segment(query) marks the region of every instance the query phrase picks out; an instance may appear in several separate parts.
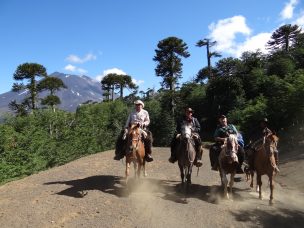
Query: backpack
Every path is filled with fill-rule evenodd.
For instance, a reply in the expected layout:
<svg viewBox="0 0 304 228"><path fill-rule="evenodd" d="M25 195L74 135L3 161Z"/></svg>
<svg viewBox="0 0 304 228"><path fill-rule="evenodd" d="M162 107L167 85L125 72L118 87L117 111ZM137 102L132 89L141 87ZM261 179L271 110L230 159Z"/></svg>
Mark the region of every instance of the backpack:
<svg viewBox="0 0 304 228"><path fill-rule="evenodd" d="M244 140L242 134L238 132L237 134L237 138L238 144L242 147L244 147Z"/></svg>

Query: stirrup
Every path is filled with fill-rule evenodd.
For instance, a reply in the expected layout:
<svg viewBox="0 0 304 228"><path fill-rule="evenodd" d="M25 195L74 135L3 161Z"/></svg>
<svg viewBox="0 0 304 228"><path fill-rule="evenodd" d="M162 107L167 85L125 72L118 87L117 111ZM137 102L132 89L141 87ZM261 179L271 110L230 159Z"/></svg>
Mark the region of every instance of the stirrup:
<svg viewBox="0 0 304 228"><path fill-rule="evenodd" d="M146 154L145 159L147 162L152 162L153 160L152 156L150 154Z"/></svg>
<svg viewBox="0 0 304 228"><path fill-rule="evenodd" d="M277 173L281 172L280 171L277 165L275 167L275 172Z"/></svg>
<svg viewBox="0 0 304 228"><path fill-rule="evenodd" d="M199 159L195 161L194 164L196 167L201 167L203 164L201 160Z"/></svg>
<svg viewBox="0 0 304 228"><path fill-rule="evenodd" d="M171 156L168 160L170 163L175 163L176 159Z"/></svg>

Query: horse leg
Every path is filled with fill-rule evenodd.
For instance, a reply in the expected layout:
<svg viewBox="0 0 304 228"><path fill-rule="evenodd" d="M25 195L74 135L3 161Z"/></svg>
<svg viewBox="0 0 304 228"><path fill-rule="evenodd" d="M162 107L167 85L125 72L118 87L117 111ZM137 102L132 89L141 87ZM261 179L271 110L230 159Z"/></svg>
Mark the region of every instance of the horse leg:
<svg viewBox="0 0 304 228"><path fill-rule="evenodd" d="M137 167L138 165L136 161L133 161L134 169L134 176L135 180L137 176Z"/></svg>
<svg viewBox="0 0 304 228"><path fill-rule="evenodd" d="M187 179L186 177L187 181L187 184L191 184L191 178L192 170L192 166L191 164L189 168L188 166L187 173Z"/></svg>
<svg viewBox="0 0 304 228"><path fill-rule="evenodd" d="M127 185L129 173L130 171L130 162L126 160L126 166L125 175L125 179L126 185Z"/></svg>
<svg viewBox="0 0 304 228"><path fill-rule="evenodd" d="M145 159L143 159L143 164L142 168L143 166L143 171L144 177L147 177L148 176L146 170L146 165L145 167L146 163Z"/></svg>
<svg viewBox="0 0 304 228"><path fill-rule="evenodd" d="M235 173L231 173L230 176L230 180L229 185L231 198L233 195L232 194L232 190L234 183L234 179Z"/></svg>
<svg viewBox="0 0 304 228"><path fill-rule="evenodd" d="M270 196L269 205L273 205L273 195L274 185L273 178L270 174L269 178L270 190Z"/></svg>
<svg viewBox="0 0 304 228"><path fill-rule="evenodd" d="M262 184L261 175L259 174L257 174L257 183L259 190L258 188L259 195L259 199L262 199L262 193L261 188Z"/></svg>
<svg viewBox="0 0 304 228"><path fill-rule="evenodd" d="M140 176L140 175L142 167L142 161L140 161L140 158L137 165L137 177L139 180Z"/></svg>
<svg viewBox="0 0 304 228"><path fill-rule="evenodd" d="M250 187L253 188L253 183L254 175L254 171L250 171L251 180Z"/></svg>
<svg viewBox="0 0 304 228"><path fill-rule="evenodd" d="M181 179L182 183L183 186L184 183L184 178L185 174L184 176L184 171L183 167L179 164L180 172Z"/></svg>
<svg viewBox="0 0 304 228"><path fill-rule="evenodd" d="M229 198L228 191L227 189L228 181L225 171L221 170L221 174L220 172L221 176L222 185L224 188L224 198L225 196L228 200Z"/></svg>

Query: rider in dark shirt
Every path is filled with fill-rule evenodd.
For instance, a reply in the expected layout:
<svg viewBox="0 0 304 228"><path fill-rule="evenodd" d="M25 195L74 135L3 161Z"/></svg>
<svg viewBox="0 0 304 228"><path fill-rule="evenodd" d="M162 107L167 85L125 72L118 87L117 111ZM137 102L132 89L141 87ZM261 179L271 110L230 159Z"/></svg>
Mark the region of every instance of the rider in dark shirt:
<svg viewBox="0 0 304 228"><path fill-rule="evenodd" d="M218 170L218 159L221 149L221 147L224 143L226 139L230 134L234 134L236 135L239 133L233 124L228 124L227 122L227 118L224 114L219 117L219 124L216 129L214 134L214 138L216 142L216 143L211 146L209 155L212 168L212 170ZM238 147L238 152L237 154L239 162L239 166L237 168L237 173L243 173L243 171L241 167L244 160L244 152L243 148L240 144Z"/></svg>
<svg viewBox="0 0 304 228"><path fill-rule="evenodd" d="M194 140L195 144L196 156L194 163L197 167L201 167L202 165L201 156L202 158L201 143L201 139L199 134L200 132L200 126L199 122L196 118L192 116L194 110L190 108L186 108L185 110L185 114L181 120L177 122L176 132L171 142L171 155L169 159L169 162L173 163L177 160L176 153L176 147L178 142L176 138L177 134L180 134L182 125L186 123L190 123L191 125L192 133L195 134Z"/></svg>

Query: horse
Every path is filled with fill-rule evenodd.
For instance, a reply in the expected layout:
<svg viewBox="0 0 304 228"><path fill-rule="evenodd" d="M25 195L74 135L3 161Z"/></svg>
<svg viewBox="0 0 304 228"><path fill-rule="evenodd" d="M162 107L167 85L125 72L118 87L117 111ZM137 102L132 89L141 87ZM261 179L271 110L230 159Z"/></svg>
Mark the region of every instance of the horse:
<svg viewBox="0 0 304 228"><path fill-rule="evenodd" d="M195 159L196 153L194 145L195 145L194 139L195 135L192 133L191 126L191 125L186 123L181 126L181 133L176 136L179 140L179 142L177 148L177 154L176 152L178 162L178 166L179 166L182 184L183 186L186 181L188 187L188 185L192 183L191 182L191 177L193 165L193 163Z"/></svg>
<svg viewBox="0 0 304 228"><path fill-rule="evenodd" d="M275 161L274 152L276 150L278 141L280 139L274 134L270 134L266 136L265 136L259 145L256 146L253 154L253 158L254 170L256 171L257 177L257 190L259 193L259 199L262 199L262 195L261 188L262 184L261 177L263 175L267 175L269 180L270 192L270 196L269 205L273 205L273 196L274 184L273 180L276 172L275 171L276 165ZM252 175L251 182L250 186L253 187L253 177L254 173L252 171Z"/></svg>
<svg viewBox="0 0 304 228"><path fill-rule="evenodd" d="M230 134L228 138L226 138L226 139L219 156L219 171L222 185L224 189L224 196L228 199L229 199L229 195L227 189L228 182L227 175L228 174L230 174L230 181L229 183L230 193L232 197L232 189L234 182L234 178L238 164L238 159L237 155L238 147L237 136L233 134Z"/></svg>
<svg viewBox="0 0 304 228"><path fill-rule="evenodd" d="M123 136L123 137L127 139L126 153L126 168L125 172L126 184L128 180L128 176L130 175L130 165L132 161L134 165L135 174L135 178L140 178L141 168L144 172L144 176L146 176L145 163L145 150L143 141L143 137L147 136L145 132L141 129L139 124L133 124L129 126L127 134Z"/></svg>

